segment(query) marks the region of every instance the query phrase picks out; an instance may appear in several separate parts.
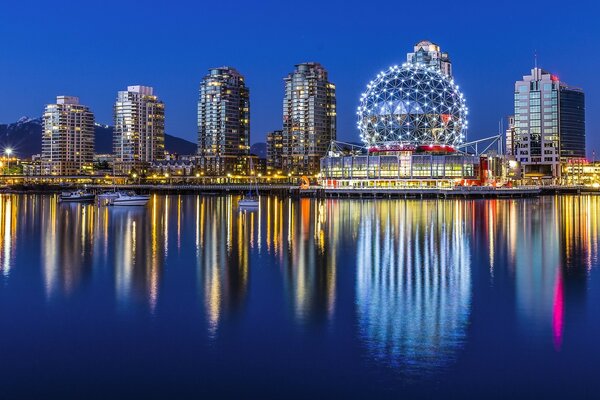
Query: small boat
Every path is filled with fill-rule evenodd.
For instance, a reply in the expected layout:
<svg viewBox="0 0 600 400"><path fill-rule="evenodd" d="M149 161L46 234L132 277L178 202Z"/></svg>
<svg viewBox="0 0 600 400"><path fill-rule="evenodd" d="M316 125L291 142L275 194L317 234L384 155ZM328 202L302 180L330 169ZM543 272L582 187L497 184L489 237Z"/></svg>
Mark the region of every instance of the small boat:
<svg viewBox="0 0 600 400"><path fill-rule="evenodd" d="M248 194L238 201L238 207L243 208L258 208L259 206L259 199L258 197L251 194Z"/></svg>
<svg viewBox="0 0 600 400"><path fill-rule="evenodd" d="M97 201L98 205L108 205L114 199L118 197L119 193L116 191L107 191L109 192L105 192L97 194Z"/></svg>
<svg viewBox="0 0 600 400"><path fill-rule="evenodd" d="M254 180L254 186L253 191L250 191L241 198L238 202L238 208L243 209L251 209L259 207L259 198L258 185L255 177ZM253 170L252 158L250 158L250 171L252 174Z"/></svg>
<svg viewBox="0 0 600 400"><path fill-rule="evenodd" d="M108 200L109 204L115 206L145 206L150 199L150 195L138 195L133 192L126 192L128 193L120 192L116 192L116 197L112 198L113 199Z"/></svg>
<svg viewBox="0 0 600 400"><path fill-rule="evenodd" d="M95 198L95 194L91 193L84 190L77 190L73 191L67 192L62 192L59 197L59 202L92 202Z"/></svg>

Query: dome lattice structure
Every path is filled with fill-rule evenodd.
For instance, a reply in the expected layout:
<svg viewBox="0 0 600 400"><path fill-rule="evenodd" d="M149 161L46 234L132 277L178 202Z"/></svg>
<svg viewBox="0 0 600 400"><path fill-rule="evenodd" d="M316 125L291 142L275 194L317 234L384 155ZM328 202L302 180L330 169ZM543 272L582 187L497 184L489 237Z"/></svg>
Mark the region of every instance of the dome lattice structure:
<svg viewBox="0 0 600 400"><path fill-rule="evenodd" d="M456 146L463 142L468 123L466 118L468 113L464 96L451 78L443 74L439 69L418 64L405 64L400 67L394 66L378 74L376 78L367 85L367 90L362 94L357 113L358 117L358 127L361 133L361 138L364 143L371 146L396 144L413 146L436 145Z"/></svg>

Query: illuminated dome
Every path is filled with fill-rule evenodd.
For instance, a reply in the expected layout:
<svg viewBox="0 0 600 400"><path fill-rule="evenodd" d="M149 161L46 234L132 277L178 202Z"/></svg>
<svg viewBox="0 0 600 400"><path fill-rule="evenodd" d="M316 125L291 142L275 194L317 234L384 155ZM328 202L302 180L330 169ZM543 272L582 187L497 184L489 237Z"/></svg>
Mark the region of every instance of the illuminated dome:
<svg viewBox="0 0 600 400"><path fill-rule="evenodd" d="M371 146L384 145L401 145L416 146L431 145L456 146L464 141L467 124L466 117L468 113L464 97L451 77L444 75L439 69L418 64L405 64L400 67L394 66L378 74L376 78L368 84L366 92L362 94L357 113L358 117L358 127L361 133L361 138L364 143Z"/></svg>

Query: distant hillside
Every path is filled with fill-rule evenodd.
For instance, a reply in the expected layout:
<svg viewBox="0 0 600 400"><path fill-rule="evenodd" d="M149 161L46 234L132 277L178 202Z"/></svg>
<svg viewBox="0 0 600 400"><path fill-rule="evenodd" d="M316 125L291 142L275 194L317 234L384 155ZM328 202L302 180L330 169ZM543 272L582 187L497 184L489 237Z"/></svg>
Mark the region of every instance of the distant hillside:
<svg viewBox="0 0 600 400"><path fill-rule="evenodd" d="M23 117L14 123L8 124L0 124L0 151L7 147L13 148L18 156L24 158L29 157L34 154L39 154L41 150L42 122L41 118L34 119ZM113 127L104 125L97 124L95 127L95 149L96 153L112 153L112 143ZM196 144L172 135L165 134L165 146L168 151L172 153L185 154L194 154L197 150Z"/></svg>
<svg viewBox="0 0 600 400"><path fill-rule="evenodd" d="M262 142L257 142L259 143L256 143L251 146L250 153L255 155L259 157L260 158L267 158L266 143Z"/></svg>

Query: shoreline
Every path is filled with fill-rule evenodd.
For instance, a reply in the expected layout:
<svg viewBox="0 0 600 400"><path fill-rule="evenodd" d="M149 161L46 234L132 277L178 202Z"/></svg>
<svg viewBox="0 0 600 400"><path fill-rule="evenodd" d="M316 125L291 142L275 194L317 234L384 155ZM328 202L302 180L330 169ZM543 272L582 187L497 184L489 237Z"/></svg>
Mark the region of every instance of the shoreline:
<svg viewBox="0 0 600 400"><path fill-rule="evenodd" d="M429 188L363 188L359 189L343 188L326 188L314 186L307 188L301 188L296 185L278 185L258 185L258 189L261 194L274 195L282 195L291 197L372 199L377 198L483 198L515 198L536 197L548 195L561 195L600 194L600 189L596 188L580 186L533 186L509 188L477 187ZM100 192L114 190L131 190L141 193L156 194L190 194L215 195L240 194L254 189L254 185L240 184L184 185L148 185L144 184L122 185L47 185L35 184L33 185L14 185L3 188L0 193L7 194L52 194L79 188L85 188L93 192Z"/></svg>

